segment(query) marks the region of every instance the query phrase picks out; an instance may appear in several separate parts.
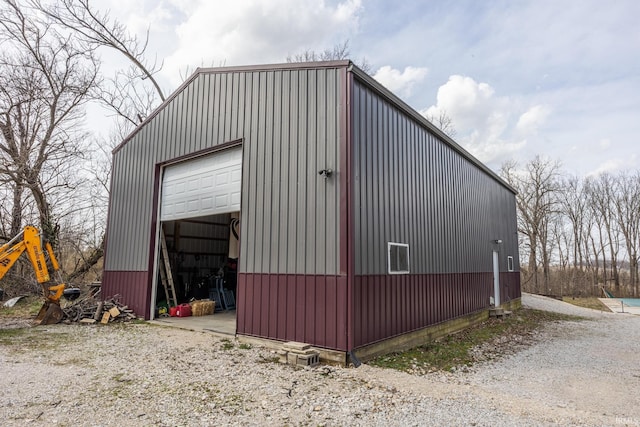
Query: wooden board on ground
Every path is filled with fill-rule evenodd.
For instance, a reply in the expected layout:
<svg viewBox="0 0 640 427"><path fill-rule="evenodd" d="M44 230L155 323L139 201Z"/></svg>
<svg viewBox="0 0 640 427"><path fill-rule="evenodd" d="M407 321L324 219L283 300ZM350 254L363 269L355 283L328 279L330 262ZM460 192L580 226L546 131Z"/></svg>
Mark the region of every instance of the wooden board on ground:
<svg viewBox="0 0 640 427"><path fill-rule="evenodd" d="M109 312L105 312L102 317L101 322L103 324L107 324L109 322L110 316L111 316Z"/></svg>

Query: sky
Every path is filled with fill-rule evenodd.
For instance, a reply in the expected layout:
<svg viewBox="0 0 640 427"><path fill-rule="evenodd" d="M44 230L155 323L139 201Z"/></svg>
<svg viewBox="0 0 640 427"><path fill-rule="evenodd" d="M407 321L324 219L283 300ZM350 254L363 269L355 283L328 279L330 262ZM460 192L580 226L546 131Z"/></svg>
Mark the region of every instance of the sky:
<svg viewBox="0 0 640 427"><path fill-rule="evenodd" d="M309 49L320 51L348 40L353 62L367 61L371 75L420 113L437 116L442 110L451 118L456 132L454 140L496 172L505 161L515 160L523 164L537 156L560 161L565 172L583 177L604 172L638 171L640 166L640 0L426 0L422 1L344 0L138 0L106 0L95 5L119 19L131 31L142 36L149 30L149 54L165 61L158 76L166 94L175 91L186 75L200 66L229 66L286 62L287 57Z"/></svg>

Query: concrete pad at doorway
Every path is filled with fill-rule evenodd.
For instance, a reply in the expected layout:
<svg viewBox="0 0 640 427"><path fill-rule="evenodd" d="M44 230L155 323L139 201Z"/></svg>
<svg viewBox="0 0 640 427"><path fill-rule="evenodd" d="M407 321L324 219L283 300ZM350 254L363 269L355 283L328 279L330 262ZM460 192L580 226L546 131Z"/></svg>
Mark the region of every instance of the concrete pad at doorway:
<svg viewBox="0 0 640 427"><path fill-rule="evenodd" d="M630 306L624 303L620 300L616 298L599 298L600 301L609 308L612 312L617 313L622 313L629 314L640 315L640 307Z"/></svg>
<svg viewBox="0 0 640 427"><path fill-rule="evenodd" d="M174 317L164 317L153 319L150 323L158 325L167 326L196 331L202 331L211 332L226 337L234 337L236 332L236 311L226 311L204 316Z"/></svg>

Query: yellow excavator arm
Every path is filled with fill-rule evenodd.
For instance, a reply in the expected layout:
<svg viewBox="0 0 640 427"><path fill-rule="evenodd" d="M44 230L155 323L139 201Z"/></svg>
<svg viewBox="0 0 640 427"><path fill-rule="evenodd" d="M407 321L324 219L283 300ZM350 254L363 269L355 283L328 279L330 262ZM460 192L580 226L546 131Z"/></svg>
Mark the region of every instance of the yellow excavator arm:
<svg viewBox="0 0 640 427"><path fill-rule="evenodd" d="M39 231L35 227L27 226L16 236L8 242L0 247L0 280L5 275L25 251L29 260L35 271L36 279L42 286L44 296L46 300L35 320L42 324L58 323L62 318L63 313L59 305L59 301L64 292L65 286L63 283L51 286L46 285L51 279L47 262L47 258L49 259L53 272L59 272L59 265L50 244L47 241L43 247Z"/></svg>

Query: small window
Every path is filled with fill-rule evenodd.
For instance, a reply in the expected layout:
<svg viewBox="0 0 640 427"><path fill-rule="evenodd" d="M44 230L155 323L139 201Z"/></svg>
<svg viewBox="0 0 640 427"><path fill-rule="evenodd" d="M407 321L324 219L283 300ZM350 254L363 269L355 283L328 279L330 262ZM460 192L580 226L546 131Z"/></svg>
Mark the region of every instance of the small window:
<svg viewBox="0 0 640 427"><path fill-rule="evenodd" d="M409 273L409 245L407 244L388 242L388 270L389 274L404 274Z"/></svg>
<svg viewBox="0 0 640 427"><path fill-rule="evenodd" d="M508 256L507 259L507 268L509 272L513 272L514 270L514 260L512 256Z"/></svg>

